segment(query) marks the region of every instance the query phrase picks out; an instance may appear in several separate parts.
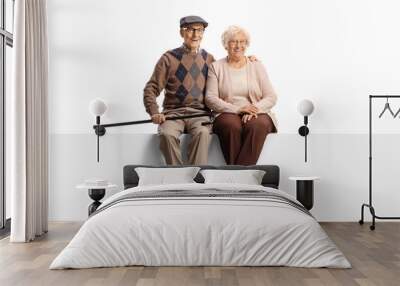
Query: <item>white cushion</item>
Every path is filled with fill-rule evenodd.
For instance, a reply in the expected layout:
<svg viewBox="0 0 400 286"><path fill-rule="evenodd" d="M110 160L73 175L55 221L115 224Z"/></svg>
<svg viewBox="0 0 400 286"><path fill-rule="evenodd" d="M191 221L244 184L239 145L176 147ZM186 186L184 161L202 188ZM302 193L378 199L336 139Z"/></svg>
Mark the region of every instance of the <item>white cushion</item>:
<svg viewBox="0 0 400 286"><path fill-rule="evenodd" d="M134 169L137 173L139 178L138 186L154 185L177 184L195 183L194 179L201 168L197 167L193 167L171 168L154 168L138 167Z"/></svg>
<svg viewBox="0 0 400 286"><path fill-rule="evenodd" d="M261 185L264 174L265 176L265 171L259 170L216 170L209 169L200 171L205 180L205 183L234 183L238 184L257 185Z"/></svg>

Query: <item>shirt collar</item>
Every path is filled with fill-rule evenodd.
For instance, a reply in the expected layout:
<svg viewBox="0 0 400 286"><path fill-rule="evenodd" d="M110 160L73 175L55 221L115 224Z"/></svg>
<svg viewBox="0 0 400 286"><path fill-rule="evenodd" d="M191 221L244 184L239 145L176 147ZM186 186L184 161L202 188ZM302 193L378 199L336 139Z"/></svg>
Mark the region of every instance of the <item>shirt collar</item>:
<svg viewBox="0 0 400 286"><path fill-rule="evenodd" d="M181 48L187 53L191 53L191 50L184 44L182 44ZM197 49L195 54L199 53L200 49L200 47L198 48Z"/></svg>

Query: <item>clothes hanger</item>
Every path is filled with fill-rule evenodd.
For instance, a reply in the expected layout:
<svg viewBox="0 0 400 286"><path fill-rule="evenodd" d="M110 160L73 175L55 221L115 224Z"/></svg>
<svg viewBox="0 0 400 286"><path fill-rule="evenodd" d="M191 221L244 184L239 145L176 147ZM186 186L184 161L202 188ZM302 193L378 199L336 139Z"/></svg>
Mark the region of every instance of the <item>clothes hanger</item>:
<svg viewBox="0 0 400 286"><path fill-rule="evenodd" d="M399 110L395 113L394 117L396 118L397 116L400 112L400 107Z"/></svg>
<svg viewBox="0 0 400 286"><path fill-rule="evenodd" d="M396 113L396 115L395 115L390 106L388 99L388 97L386 97L387 101L385 104L384 108L380 115L379 116L380 119L386 111L386 110L390 110L389 111L394 118L395 116L396 118L397 114L400 110Z"/></svg>

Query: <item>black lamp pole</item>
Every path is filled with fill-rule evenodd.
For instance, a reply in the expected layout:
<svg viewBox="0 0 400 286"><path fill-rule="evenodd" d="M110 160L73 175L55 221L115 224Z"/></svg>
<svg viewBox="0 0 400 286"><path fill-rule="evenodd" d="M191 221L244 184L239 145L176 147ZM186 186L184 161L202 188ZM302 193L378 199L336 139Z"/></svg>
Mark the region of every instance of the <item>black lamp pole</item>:
<svg viewBox="0 0 400 286"><path fill-rule="evenodd" d="M104 127L100 125L100 116L96 116L96 125L93 126L94 129L97 136L97 162L99 162L99 136L103 136L105 133L106 132Z"/></svg>
<svg viewBox="0 0 400 286"><path fill-rule="evenodd" d="M307 127L308 123L308 116L304 116L304 125L299 128L298 131L298 132L301 136L305 137L305 162L307 162L307 136L309 133L309 128Z"/></svg>

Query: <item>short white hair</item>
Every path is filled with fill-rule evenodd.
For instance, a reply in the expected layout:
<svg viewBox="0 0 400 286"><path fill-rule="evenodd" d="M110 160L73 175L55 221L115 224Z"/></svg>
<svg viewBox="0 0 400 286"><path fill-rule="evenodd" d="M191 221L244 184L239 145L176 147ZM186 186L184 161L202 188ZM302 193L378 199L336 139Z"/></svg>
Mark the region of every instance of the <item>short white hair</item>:
<svg viewBox="0 0 400 286"><path fill-rule="evenodd" d="M231 39L238 34L242 34L245 36L247 43L247 48L250 44L250 35L246 30L239 26L231 25L233 26L229 26L223 33L221 37L222 43L225 49L229 48L228 47L228 44Z"/></svg>

